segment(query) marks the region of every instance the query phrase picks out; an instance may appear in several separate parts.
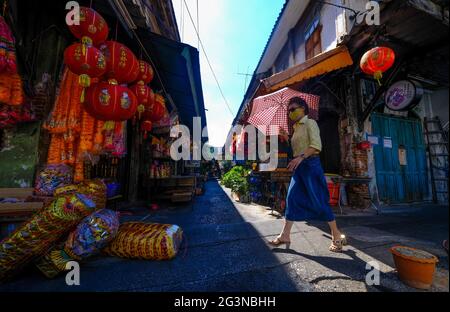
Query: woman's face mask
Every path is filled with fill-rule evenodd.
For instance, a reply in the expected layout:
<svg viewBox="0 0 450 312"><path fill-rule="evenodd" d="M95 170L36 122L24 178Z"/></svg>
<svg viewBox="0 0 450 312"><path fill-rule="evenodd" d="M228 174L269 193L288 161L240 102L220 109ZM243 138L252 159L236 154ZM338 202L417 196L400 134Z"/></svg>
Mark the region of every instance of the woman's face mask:
<svg viewBox="0 0 450 312"><path fill-rule="evenodd" d="M304 116L304 109L302 108L298 108L290 112L289 115L290 120L295 122L296 121L297 121Z"/></svg>

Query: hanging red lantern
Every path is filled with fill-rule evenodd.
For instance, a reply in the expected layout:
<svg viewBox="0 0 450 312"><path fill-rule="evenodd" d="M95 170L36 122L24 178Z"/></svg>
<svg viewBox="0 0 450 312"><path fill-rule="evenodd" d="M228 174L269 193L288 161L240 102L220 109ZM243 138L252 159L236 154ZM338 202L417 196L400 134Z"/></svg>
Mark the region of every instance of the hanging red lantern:
<svg viewBox="0 0 450 312"><path fill-rule="evenodd" d="M106 69L106 63L105 58L102 52L98 49L90 45L85 44L81 43L75 43L70 46L65 50L64 55L64 61L67 65L70 71L80 76L79 81L80 85L84 87L89 87L91 84L91 78L99 78L105 73Z"/></svg>
<svg viewBox="0 0 450 312"><path fill-rule="evenodd" d="M109 28L104 18L98 13L94 10L90 8L86 7L80 7L80 21L79 25L69 25L69 28L73 35L79 39L84 40L88 37L90 42L94 45L98 46L106 41L109 33Z"/></svg>
<svg viewBox="0 0 450 312"><path fill-rule="evenodd" d="M117 81L111 80L108 82L101 82L91 87L87 90L85 108L88 113L94 118L105 121L124 121L132 118L136 112L137 106L137 99L131 90L126 87L117 84Z"/></svg>
<svg viewBox="0 0 450 312"><path fill-rule="evenodd" d="M145 112L146 106L150 109L154 101L155 97L155 96L151 88L147 86L141 81L136 84L130 87L130 90L136 95L138 103L137 111L138 115L138 118L141 119L141 115Z"/></svg>
<svg viewBox="0 0 450 312"><path fill-rule="evenodd" d="M380 83L383 73L387 71L394 65L395 61L395 52L391 48L385 47L377 47L370 50L364 54L361 60L360 65L363 72L374 77Z"/></svg>
<svg viewBox="0 0 450 312"><path fill-rule="evenodd" d="M164 117L166 110L164 98L160 95L158 94L159 95L155 95L155 99L150 107L146 107L146 109L142 116L143 120L150 120L155 123L158 122Z"/></svg>
<svg viewBox="0 0 450 312"><path fill-rule="evenodd" d="M147 139L148 133L149 132L151 132L153 128L153 123L149 120L144 120L141 125L141 131L145 132L144 133L144 139Z"/></svg>
<svg viewBox="0 0 450 312"><path fill-rule="evenodd" d="M139 63L139 73L137 79L137 83L142 82L145 84L150 84L154 77L154 73L153 69L150 64L144 61L140 60Z"/></svg>
<svg viewBox="0 0 450 312"><path fill-rule="evenodd" d="M112 41L107 41L101 45L100 50L104 53L106 61L106 77L109 79L115 79L120 84L126 84L131 83L136 80L139 74L139 64L138 60L131 50L124 45L118 42Z"/></svg>

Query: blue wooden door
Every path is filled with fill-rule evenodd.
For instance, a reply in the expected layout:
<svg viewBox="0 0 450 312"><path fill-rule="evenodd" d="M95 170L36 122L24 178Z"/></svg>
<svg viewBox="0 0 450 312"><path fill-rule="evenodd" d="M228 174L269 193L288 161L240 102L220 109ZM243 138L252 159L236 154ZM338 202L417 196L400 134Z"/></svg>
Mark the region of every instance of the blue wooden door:
<svg viewBox="0 0 450 312"><path fill-rule="evenodd" d="M374 152L377 183L380 199L385 202L396 203L422 201L427 197L429 192L427 175L426 152L422 126L419 120L394 117L381 114L372 114L372 133L380 137L379 145L374 145ZM387 143L392 142L392 147L383 143L386 137Z"/></svg>

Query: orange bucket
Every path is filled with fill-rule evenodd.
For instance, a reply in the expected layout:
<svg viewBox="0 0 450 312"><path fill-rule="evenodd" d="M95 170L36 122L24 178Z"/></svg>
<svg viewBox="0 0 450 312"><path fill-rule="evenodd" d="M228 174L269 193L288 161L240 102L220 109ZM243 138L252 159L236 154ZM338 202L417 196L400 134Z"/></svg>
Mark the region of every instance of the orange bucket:
<svg viewBox="0 0 450 312"><path fill-rule="evenodd" d="M415 288L427 290L432 286L436 265L439 261L437 257L425 251L403 246L393 246L390 250L393 255L394 260L398 273L399 277L405 284Z"/></svg>

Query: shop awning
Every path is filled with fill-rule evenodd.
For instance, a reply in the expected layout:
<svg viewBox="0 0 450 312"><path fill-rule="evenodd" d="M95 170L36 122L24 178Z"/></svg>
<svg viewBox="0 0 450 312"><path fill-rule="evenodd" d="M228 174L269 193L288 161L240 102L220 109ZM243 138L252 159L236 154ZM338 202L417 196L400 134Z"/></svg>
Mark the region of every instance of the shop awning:
<svg viewBox="0 0 450 312"><path fill-rule="evenodd" d="M273 92L292 85L332 71L352 65L353 61L347 47L342 46L320 54L301 64L297 65L263 80L263 85L268 93Z"/></svg>
<svg viewBox="0 0 450 312"><path fill-rule="evenodd" d="M168 39L159 35L152 33L145 29L140 28L135 31L144 46L151 57L158 72L167 94L171 97L180 118L180 122L190 128L192 134L193 124L193 117L200 117L202 121L202 128L206 126L206 118L202 87L200 70L199 55L198 50L186 44ZM157 83L159 79L156 76L151 86ZM136 52L141 49L136 45ZM136 42L130 44L137 45Z"/></svg>

